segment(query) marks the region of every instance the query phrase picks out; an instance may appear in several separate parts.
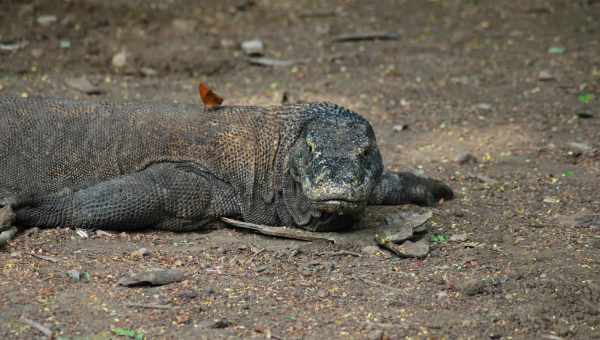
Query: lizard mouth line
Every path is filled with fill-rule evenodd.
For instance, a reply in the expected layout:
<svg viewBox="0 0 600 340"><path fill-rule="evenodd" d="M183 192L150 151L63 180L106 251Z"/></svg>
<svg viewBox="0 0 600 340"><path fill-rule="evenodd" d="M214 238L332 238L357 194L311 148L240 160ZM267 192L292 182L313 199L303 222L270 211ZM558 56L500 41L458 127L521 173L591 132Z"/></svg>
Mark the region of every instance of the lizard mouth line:
<svg viewBox="0 0 600 340"><path fill-rule="evenodd" d="M338 200L324 200L322 201L317 201L313 203L320 211L330 213L334 213L341 214L354 212L361 211L364 206L365 205L358 201Z"/></svg>

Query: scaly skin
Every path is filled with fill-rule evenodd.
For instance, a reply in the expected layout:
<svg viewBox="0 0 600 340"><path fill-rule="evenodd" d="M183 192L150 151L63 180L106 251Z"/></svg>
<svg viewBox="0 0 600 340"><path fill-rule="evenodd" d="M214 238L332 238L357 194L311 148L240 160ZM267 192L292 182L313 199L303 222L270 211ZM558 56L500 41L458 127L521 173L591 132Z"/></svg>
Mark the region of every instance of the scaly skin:
<svg viewBox="0 0 600 340"><path fill-rule="evenodd" d="M358 114L333 104L317 103L267 107L224 106L204 111L192 105L137 103L82 102L65 99L0 97L0 202L8 212L14 211L14 218L3 224L5 230L14 225L21 226L129 229L144 228L181 231L193 230L218 217L231 217L254 223L273 225L291 225L311 230L335 230L347 228L362 214L367 204L389 205L410 203L433 206L441 199L452 199L452 190L440 182L406 173L385 173L371 124Z"/></svg>

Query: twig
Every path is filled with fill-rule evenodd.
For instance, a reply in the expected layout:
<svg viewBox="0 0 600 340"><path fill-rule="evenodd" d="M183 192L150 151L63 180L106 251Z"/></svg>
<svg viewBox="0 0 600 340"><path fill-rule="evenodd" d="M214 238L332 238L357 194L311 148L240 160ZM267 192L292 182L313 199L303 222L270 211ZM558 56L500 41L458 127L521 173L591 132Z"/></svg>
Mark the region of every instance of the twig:
<svg viewBox="0 0 600 340"><path fill-rule="evenodd" d="M353 278L363 281L365 283L383 288L399 293L404 293L404 291L398 288L384 284L374 281L357 276L353 276Z"/></svg>
<svg viewBox="0 0 600 340"><path fill-rule="evenodd" d="M326 241L335 243L335 239L330 237L325 236L318 233L287 227L274 227L246 222L236 220L228 218L221 218L221 220L227 224L237 228L252 230L264 235L277 237L307 241Z"/></svg>
<svg viewBox="0 0 600 340"><path fill-rule="evenodd" d="M40 255L36 254L32 252L33 253L30 253L31 256L44 260L54 263L56 263L60 261L54 258L55 257Z"/></svg>
<svg viewBox="0 0 600 340"><path fill-rule="evenodd" d="M350 251L345 250L341 250L336 252L323 253L323 255L334 256L348 256L361 257L362 255L358 253Z"/></svg>
<svg viewBox="0 0 600 340"><path fill-rule="evenodd" d="M127 303L126 306L129 307L139 308L150 309L171 309L172 307L171 305L151 304L145 304L131 303Z"/></svg>
<svg viewBox="0 0 600 340"><path fill-rule="evenodd" d="M293 65L297 63L297 61L289 60L282 60L265 57L251 57L247 58L247 60L250 64L262 66L283 67Z"/></svg>
<svg viewBox="0 0 600 340"><path fill-rule="evenodd" d="M22 315L19 320L24 323L38 330L42 333L49 338L52 338L53 334L51 330L43 325L33 320L29 319Z"/></svg>
<svg viewBox="0 0 600 340"><path fill-rule="evenodd" d="M400 39L400 34L392 32L374 32L370 33L365 33L345 34L339 35L333 38L332 42L336 43L349 42L368 41L379 40L396 40Z"/></svg>
<svg viewBox="0 0 600 340"><path fill-rule="evenodd" d="M336 16L336 11L332 11L322 11L306 12L300 13L300 15L299 16L303 18L308 18L325 17Z"/></svg>

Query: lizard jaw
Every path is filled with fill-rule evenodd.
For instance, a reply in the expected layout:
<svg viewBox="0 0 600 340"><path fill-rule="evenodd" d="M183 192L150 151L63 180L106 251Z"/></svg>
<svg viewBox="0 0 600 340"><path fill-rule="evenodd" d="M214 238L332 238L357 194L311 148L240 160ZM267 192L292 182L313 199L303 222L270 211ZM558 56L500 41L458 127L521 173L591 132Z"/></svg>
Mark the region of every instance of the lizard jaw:
<svg viewBox="0 0 600 340"><path fill-rule="evenodd" d="M320 211L329 214L348 215L354 215L363 211L365 206L362 202L349 201L345 200L325 200L323 201L317 201L312 204Z"/></svg>

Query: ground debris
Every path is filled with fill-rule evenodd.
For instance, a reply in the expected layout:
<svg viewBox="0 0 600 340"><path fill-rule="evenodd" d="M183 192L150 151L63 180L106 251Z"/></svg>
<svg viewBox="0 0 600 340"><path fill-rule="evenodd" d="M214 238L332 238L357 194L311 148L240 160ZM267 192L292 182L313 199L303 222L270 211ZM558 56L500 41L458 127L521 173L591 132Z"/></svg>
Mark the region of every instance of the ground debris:
<svg viewBox="0 0 600 340"><path fill-rule="evenodd" d="M468 152L465 152L458 155L455 160L458 164L462 165L472 163L476 163L479 161L478 160L473 154Z"/></svg>
<svg viewBox="0 0 600 340"><path fill-rule="evenodd" d="M124 277L118 281L118 285L129 287L148 286L159 286L182 281L185 277L185 273L178 270L170 269L165 270L159 270L137 273L130 276Z"/></svg>
<svg viewBox="0 0 600 340"><path fill-rule="evenodd" d="M26 40L20 40L22 41L2 42L0 44L0 51L15 51L24 48L30 43Z"/></svg>
<svg viewBox="0 0 600 340"><path fill-rule="evenodd" d="M171 305L155 304L151 304L133 303L127 303L126 306L129 307L135 308L150 309L171 309L172 307Z"/></svg>
<svg viewBox="0 0 600 340"><path fill-rule="evenodd" d="M25 316L21 316L19 320L24 323L38 330L44 334L46 336L51 339L52 339L53 335L53 332L47 327L33 320L26 318Z"/></svg>
<svg viewBox="0 0 600 340"><path fill-rule="evenodd" d="M332 38L332 42L336 43L351 42L368 41L381 40L399 40L401 36L399 33L393 32L364 32L360 33L343 34L336 36Z"/></svg>
<svg viewBox="0 0 600 340"><path fill-rule="evenodd" d="M385 217L385 227L378 232L379 235L389 241L396 243L413 238L416 234L420 234L428 231L429 225L425 223L432 217L432 211L428 211L422 214L416 213L402 213L390 215Z"/></svg>
<svg viewBox="0 0 600 340"><path fill-rule="evenodd" d="M583 155L592 153L594 152L594 148L587 144L578 142L570 142L566 144L568 151L569 155L576 157Z"/></svg>
<svg viewBox="0 0 600 340"><path fill-rule="evenodd" d="M228 320L224 318L220 318L222 319L210 320L206 320L199 323L198 326L202 328L206 328L219 329L226 328L232 325L232 323Z"/></svg>
<svg viewBox="0 0 600 340"><path fill-rule="evenodd" d="M264 235L307 241L322 241L335 242L335 239L326 236L321 233L307 231L289 227L274 227L263 225L240 221L228 218L221 218L221 220L230 226L243 229L252 230Z"/></svg>
<svg viewBox="0 0 600 340"><path fill-rule="evenodd" d="M101 94L105 91L98 86L93 84L85 75L78 77L70 77L65 79L66 85L72 88L82 92L89 95L97 95Z"/></svg>
<svg viewBox="0 0 600 340"><path fill-rule="evenodd" d="M142 247L137 250L133 251L130 255L135 258L142 258L146 256L148 256L152 253L146 248Z"/></svg>
<svg viewBox="0 0 600 340"><path fill-rule="evenodd" d="M458 234L454 234L450 236L449 241L456 242L463 242L467 240L468 238L467 234L465 233L462 233Z"/></svg>
<svg viewBox="0 0 600 340"><path fill-rule="evenodd" d="M260 66L283 67L289 66L293 65L297 63L297 61L276 59L267 57L251 57L246 60L251 64Z"/></svg>
<svg viewBox="0 0 600 340"><path fill-rule="evenodd" d="M59 261L59 260L55 258L50 256L41 255L31 252L33 253L30 253L33 257L47 261L54 263L60 262Z"/></svg>
<svg viewBox="0 0 600 340"><path fill-rule="evenodd" d="M112 63L113 67L118 69L123 67L127 65L129 57L129 53L124 49L116 53L112 58Z"/></svg>
<svg viewBox="0 0 600 340"><path fill-rule="evenodd" d="M576 214L574 215L557 215L555 218L560 225L571 227L581 228L585 228L600 229L600 214Z"/></svg>
<svg viewBox="0 0 600 340"><path fill-rule="evenodd" d="M263 55L264 49L264 44L261 40L257 39L252 39L254 40L249 40L241 42L241 47L245 54L251 56L259 56Z"/></svg>
<svg viewBox="0 0 600 340"><path fill-rule="evenodd" d="M546 70L542 70L538 75L538 80L541 81L550 81L555 80L555 78L550 72Z"/></svg>
<svg viewBox="0 0 600 340"><path fill-rule="evenodd" d="M400 244L397 244L376 235L376 240L379 245L391 251L395 254L401 257L408 258L421 258L426 257L429 253L430 247L428 241L424 238L420 240L415 242L407 240Z"/></svg>

